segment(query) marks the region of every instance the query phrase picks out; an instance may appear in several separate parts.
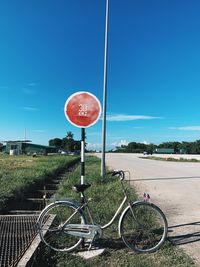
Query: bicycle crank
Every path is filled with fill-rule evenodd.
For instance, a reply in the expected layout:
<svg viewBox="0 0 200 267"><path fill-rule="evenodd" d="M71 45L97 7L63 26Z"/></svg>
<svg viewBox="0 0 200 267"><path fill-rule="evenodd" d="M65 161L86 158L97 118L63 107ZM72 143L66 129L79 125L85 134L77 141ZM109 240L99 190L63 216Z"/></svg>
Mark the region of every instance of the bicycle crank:
<svg viewBox="0 0 200 267"><path fill-rule="evenodd" d="M91 225L85 224L87 225L79 224L66 224L63 229L65 233L70 235L85 238L90 239L94 239L96 237L100 238L102 235L102 230L100 226L96 225Z"/></svg>

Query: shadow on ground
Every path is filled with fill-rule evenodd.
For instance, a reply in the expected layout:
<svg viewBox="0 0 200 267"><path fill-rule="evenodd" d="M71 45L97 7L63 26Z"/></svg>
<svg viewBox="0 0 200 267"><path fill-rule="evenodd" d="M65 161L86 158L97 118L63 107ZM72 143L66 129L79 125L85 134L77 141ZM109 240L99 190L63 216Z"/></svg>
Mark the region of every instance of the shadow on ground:
<svg viewBox="0 0 200 267"><path fill-rule="evenodd" d="M196 221L198 222L194 222L182 224L171 226L168 229L169 235L168 239L172 244L176 245L180 245L192 243L200 241L200 221ZM175 233L174 235L172 234ZM192 227L192 231L191 229Z"/></svg>

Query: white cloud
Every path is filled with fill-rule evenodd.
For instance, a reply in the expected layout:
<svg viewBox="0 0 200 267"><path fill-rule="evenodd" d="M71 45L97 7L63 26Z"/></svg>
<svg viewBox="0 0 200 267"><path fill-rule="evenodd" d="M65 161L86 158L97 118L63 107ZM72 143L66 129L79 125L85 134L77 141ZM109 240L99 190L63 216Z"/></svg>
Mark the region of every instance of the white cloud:
<svg viewBox="0 0 200 267"><path fill-rule="evenodd" d="M23 110L30 111L39 111L39 109L34 107L29 107L25 106L27 107L23 107Z"/></svg>
<svg viewBox="0 0 200 267"><path fill-rule="evenodd" d="M188 131L200 131L200 126L185 126L183 127L169 127L169 129L177 130Z"/></svg>
<svg viewBox="0 0 200 267"><path fill-rule="evenodd" d="M110 143L112 144L107 144L106 147L109 151L109 149L113 149L117 147L121 147L123 145L128 145L129 142L126 140L119 140L121 141ZM92 150L101 151L102 149L102 143L87 143L87 148L88 150Z"/></svg>
<svg viewBox="0 0 200 267"><path fill-rule="evenodd" d="M112 115L108 114L106 119L108 120L106 121L127 121L142 120L148 120L157 119L161 119L161 117L157 117L142 115L132 115L116 114Z"/></svg>
<svg viewBox="0 0 200 267"><path fill-rule="evenodd" d="M127 146L129 142L126 140L120 140L119 142L115 142L111 143L111 146L118 147L116 146L121 147L122 145L126 145Z"/></svg>
<svg viewBox="0 0 200 267"><path fill-rule="evenodd" d="M102 144L100 143L87 143L87 149L92 150L101 150L102 146Z"/></svg>
<svg viewBox="0 0 200 267"><path fill-rule="evenodd" d="M131 142L124 139L120 139L122 140L111 142L113 143L107 143L106 146L107 150L114 149L117 147L126 146ZM102 149L102 143L87 143L87 149L90 150L94 150L99 151L97 150L101 151ZM139 143L143 143L147 145L149 144L149 142L145 140L142 142Z"/></svg>

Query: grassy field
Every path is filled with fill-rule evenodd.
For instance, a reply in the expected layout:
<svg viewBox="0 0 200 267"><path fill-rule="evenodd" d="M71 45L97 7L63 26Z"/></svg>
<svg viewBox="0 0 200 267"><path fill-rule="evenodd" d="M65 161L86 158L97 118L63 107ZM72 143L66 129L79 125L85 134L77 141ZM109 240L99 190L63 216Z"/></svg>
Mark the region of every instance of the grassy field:
<svg viewBox="0 0 200 267"><path fill-rule="evenodd" d="M8 199L21 193L32 185L37 181L41 181L49 176L56 175L56 173L62 169L67 167L72 162L77 159L77 157L71 156L48 156L34 157L36 158L25 156L18 156L0 155L0 211L4 208Z"/></svg>
<svg viewBox="0 0 200 267"><path fill-rule="evenodd" d="M43 245L41 247L39 257L36 261L36 266L75 267L145 267L188 267L195 266L194 262L180 249L173 246L167 241L163 247L157 252L150 254L137 254L125 247L124 243L119 239L117 230L119 225L116 223L109 229L105 230L102 239L98 241L100 245L107 249L105 251L101 256L86 260L83 259L70 253L55 253ZM100 161L94 157L86 157L86 180L93 184L87 191L87 196L93 198L94 207L91 206L96 222L102 224L109 221L122 198L121 188L117 178L113 177L112 178L108 177L103 181L101 181L100 172ZM78 169L64 179L57 192L56 198L63 197L79 199L79 195L75 193L71 190L72 185L80 182L80 169ZM130 189L133 199L137 198L135 191ZM39 261L41 265L37 265Z"/></svg>

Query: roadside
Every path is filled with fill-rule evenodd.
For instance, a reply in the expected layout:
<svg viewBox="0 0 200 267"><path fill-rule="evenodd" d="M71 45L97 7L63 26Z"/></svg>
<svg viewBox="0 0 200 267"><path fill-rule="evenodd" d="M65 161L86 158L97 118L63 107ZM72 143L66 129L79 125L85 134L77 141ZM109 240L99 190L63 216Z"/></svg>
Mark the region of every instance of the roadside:
<svg viewBox="0 0 200 267"><path fill-rule="evenodd" d="M48 250L45 246L41 247L41 251L38 260L43 267L69 267L73 266L78 267L116 267L169 267L173 266L180 267L191 267L196 265L193 262L182 250L175 247L168 242L159 250L154 253L148 254L138 254L127 248L118 235L118 219L112 227L105 230L102 239L98 240L97 244L105 248L105 252L101 256L86 260L79 257L71 253L52 253L52 250ZM100 161L95 157L86 156L86 180L92 183L92 185L86 192L87 196L93 199L90 205L97 224L103 224L109 221L114 213L123 196L120 184L116 177L107 177L103 182L100 175ZM73 172L74 173L66 177L60 185L56 194L56 198L66 198L64 197L80 200L80 196L71 190L71 187L75 184L80 182L80 167ZM132 188L132 200L137 199L134 191ZM37 258L35 267L37 265Z"/></svg>
<svg viewBox="0 0 200 267"><path fill-rule="evenodd" d="M168 220L171 240L177 245L181 245L180 247L185 249L185 250L194 260L200 267L200 258L199 254L200 246L200 200L199 196L200 188L200 167L199 163L186 163L151 160L145 160L138 157L142 155L130 154L122 154L108 153L106 156L106 163L110 168L117 169L122 169L129 170L131 174L131 178L135 181L132 182L140 196L145 192L149 192L153 203L159 205L166 215ZM96 155L99 157L102 155L98 154Z"/></svg>
<svg viewBox="0 0 200 267"><path fill-rule="evenodd" d="M169 158L182 159L180 158L185 159L195 159L200 160L200 155L192 154L153 154L151 155L146 155L144 156L146 157L150 156L164 158L166 159ZM141 154L137 154L138 156L142 156L143 157L144 155Z"/></svg>

